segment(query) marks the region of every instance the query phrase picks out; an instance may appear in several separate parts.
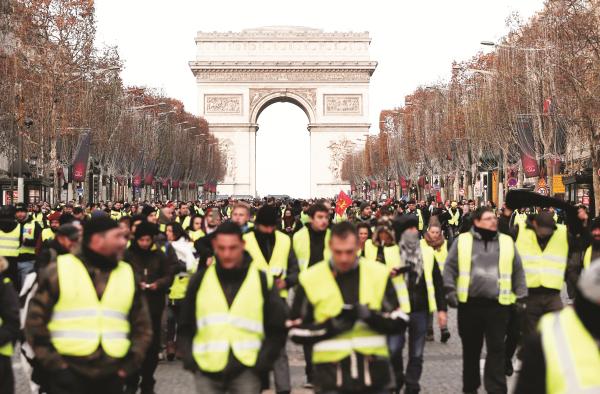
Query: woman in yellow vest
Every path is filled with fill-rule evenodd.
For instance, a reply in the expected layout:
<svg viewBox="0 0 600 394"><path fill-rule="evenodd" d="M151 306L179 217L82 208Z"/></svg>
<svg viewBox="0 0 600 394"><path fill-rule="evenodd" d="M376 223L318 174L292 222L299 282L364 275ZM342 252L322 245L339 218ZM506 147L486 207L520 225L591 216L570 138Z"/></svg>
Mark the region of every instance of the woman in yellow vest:
<svg viewBox="0 0 600 394"><path fill-rule="evenodd" d="M0 393L14 393L14 381L11 357L13 353L13 344L19 336L19 304L18 297L11 282L8 278L2 275L8 268L9 264L5 258L0 256Z"/></svg>
<svg viewBox="0 0 600 394"><path fill-rule="evenodd" d="M203 230L202 229L202 217L198 216L193 216L191 220L190 221L190 225L188 229L187 230L189 236L192 242L194 242L199 239L205 236L205 234Z"/></svg>
<svg viewBox="0 0 600 394"><path fill-rule="evenodd" d="M174 360L176 351L176 330L180 308L186 293L190 275L196 272L198 265L198 260L195 255L195 249L187 234L179 223L172 222L167 225L165 234L167 238L166 253L177 261L175 276L168 295L167 326L167 359L170 361Z"/></svg>
<svg viewBox="0 0 600 394"><path fill-rule="evenodd" d="M521 353L522 365L515 393L520 394L542 393L555 394L580 393L600 393L600 285L600 263L596 263L583 272L576 286L574 303L558 312L548 313L542 317L535 336L526 342Z"/></svg>
<svg viewBox="0 0 600 394"><path fill-rule="evenodd" d="M447 242L444 236L441 225L437 217L433 216L429 221L428 228L424 235L424 237L421 241L421 248L430 248L435 260L435 263L438 267L440 273L443 272L444 264L448 253ZM433 322L433 314L430 314L428 321L427 341L434 341ZM446 343L450 337L450 333L446 325L440 327L441 342Z"/></svg>
<svg viewBox="0 0 600 394"><path fill-rule="evenodd" d="M363 257L365 256L365 246L366 242L372 238L372 230L370 224L366 222L361 222L356 225L359 242L359 255Z"/></svg>

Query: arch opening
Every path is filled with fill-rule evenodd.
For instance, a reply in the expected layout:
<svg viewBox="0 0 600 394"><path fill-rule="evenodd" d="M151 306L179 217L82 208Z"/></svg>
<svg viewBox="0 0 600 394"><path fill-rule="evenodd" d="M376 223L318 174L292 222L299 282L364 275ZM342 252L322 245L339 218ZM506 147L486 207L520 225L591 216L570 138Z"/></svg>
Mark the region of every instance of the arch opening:
<svg viewBox="0 0 600 394"><path fill-rule="evenodd" d="M256 188L258 196L277 195L288 195L293 198L304 197L309 197L310 191L310 136L306 129L310 121L310 117L306 108L295 100L288 97L277 97L266 101L257 109L255 121L258 125L256 137Z"/></svg>

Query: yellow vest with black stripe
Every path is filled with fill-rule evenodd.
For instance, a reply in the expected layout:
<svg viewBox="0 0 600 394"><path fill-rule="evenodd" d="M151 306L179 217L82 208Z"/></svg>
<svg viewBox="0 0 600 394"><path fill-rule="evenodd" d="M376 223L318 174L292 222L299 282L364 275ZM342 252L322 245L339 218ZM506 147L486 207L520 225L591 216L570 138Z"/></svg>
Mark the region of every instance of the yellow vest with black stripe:
<svg viewBox="0 0 600 394"><path fill-rule="evenodd" d="M305 270L308 266L310 259L310 236L308 228L305 226L294 234L293 239L293 246L296 257L297 257L299 266L301 271ZM331 255L329 247L329 242L331 234L331 230L327 229L324 241L324 245L323 260L328 261Z"/></svg>
<svg viewBox="0 0 600 394"><path fill-rule="evenodd" d="M20 238L21 226L17 224L12 231L8 232L4 232L0 230L0 255L6 257L17 257L19 254Z"/></svg>
<svg viewBox="0 0 600 394"><path fill-rule="evenodd" d="M196 296L196 308L197 330L193 340L193 355L196 362L202 371L212 373L220 372L227 366L230 351L237 360L243 365L250 368L255 365L264 337L263 308L264 302L259 270L254 264L250 264L246 276L231 305L229 306L216 273L215 264L207 268Z"/></svg>
<svg viewBox="0 0 600 394"><path fill-rule="evenodd" d="M128 353L131 343L129 338L130 330L129 315L133 301L135 290L135 280L131 266L124 262L119 262L116 268L111 272L105 289L99 301L94 285L86 268L79 258L71 254L65 254L57 257L57 268L60 293L48 325L52 344L59 354L69 356L84 357L94 353L100 345L105 353L112 358L124 358Z"/></svg>
<svg viewBox="0 0 600 394"><path fill-rule="evenodd" d="M30 241L35 239L35 230L36 222L32 220L27 221L27 222L20 224L22 231L22 240L21 245L19 248L19 254L36 254L35 246L24 246L24 242L28 240Z"/></svg>
<svg viewBox="0 0 600 394"><path fill-rule="evenodd" d="M54 239L55 235L54 230L53 232L52 228L46 228L42 230L41 237L43 242L47 240L51 240Z"/></svg>
<svg viewBox="0 0 600 394"><path fill-rule="evenodd" d="M275 243L270 260L267 262L256 239L254 231L251 231L243 235L245 242L245 250L251 255L253 262L258 268L274 278L279 277L284 280L287 275L288 265L288 261L291 245L291 241L290 237L276 229L275 234ZM287 298L288 294L288 289L282 289L279 291L280 297Z"/></svg>
<svg viewBox="0 0 600 394"><path fill-rule="evenodd" d="M460 218L460 212L457 208L455 212L452 211L452 209L448 209L448 212L450 216L450 219L448 220L448 224L452 226L458 226Z"/></svg>
<svg viewBox="0 0 600 394"><path fill-rule="evenodd" d="M13 347L12 342L9 341L3 345L0 345L0 355L8 357L12 356L13 352ZM4 278L3 280L4 284L9 285L10 285L10 279L8 278ZM2 326L3 322L1 316L0 319L0 327Z"/></svg>
<svg viewBox="0 0 600 394"><path fill-rule="evenodd" d="M543 287L552 289L561 290L563 286L568 254L568 239L566 226L559 224L547 243L546 248L542 251L538 243L535 231L531 229L527 228L526 224L520 224L516 244L517 249L521 258L526 275L527 288L534 288Z"/></svg>
<svg viewBox="0 0 600 394"><path fill-rule="evenodd" d="M586 250L583 260L583 266L585 269L589 268L591 264L592 252L592 246L589 246Z"/></svg>
<svg viewBox="0 0 600 394"><path fill-rule="evenodd" d="M515 300L515 296L512 291L512 276L514 256L514 244L512 238L507 235L498 233L499 251L499 260L498 264L499 270L499 291L498 302L502 305L509 305L513 304ZM471 274L472 258L473 238L473 234L469 232L459 235L457 242L458 250L458 266L457 293L459 302L463 303L467 303Z"/></svg>
<svg viewBox="0 0 600 394"><path fill-rule="evenodd" d="M354 352L367 356L375 356L388 357L388 350L386 337L369 328L365 323L359 321L348 331L329 339L317 342L314 346L312 360L314 364L339 362L349 356ZM312 304L315 323L321 323L340 314L344 306L343 297L333 275L329 260L315 264L301 273L299 279L308 300ZM359 302L373 310L380 311L390 271L383 265L360 257L359 262Z"/></svg>
<svg viewBox="0 0 600 394"><path fill-rule="evenodd" d="M547 393L554 394L583 393L600 393L600 349L596 341L584 326L572 307L566 307L561 311L544 315L540 321L539 326L546 368L546 381Z"/></svg>

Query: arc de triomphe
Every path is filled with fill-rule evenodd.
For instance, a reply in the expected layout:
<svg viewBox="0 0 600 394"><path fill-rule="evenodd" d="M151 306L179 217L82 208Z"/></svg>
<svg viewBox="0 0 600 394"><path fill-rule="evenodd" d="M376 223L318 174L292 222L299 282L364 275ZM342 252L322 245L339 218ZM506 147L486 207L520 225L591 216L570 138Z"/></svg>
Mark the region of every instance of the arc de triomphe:
<svg viewBox="0 0 600 394"><path fill-rule="evenodd" d="M197 57L189 64L197 80L201 115L207 119L211 133L220 139L221 149L226 152L228 169L224 182L219 184L218 193L232 195L256 195L256 137L258 117L263 110L274 102L293 102L307 114L310 137L310 197L327 197L349 188L340 178L341 163L345 151L353 148L353 144L369 131L369 82L377 64L369 55L370 38L368 32L325 32L319 29L292 27L266 27L235 32L198 32L196 37Z"/></svg>

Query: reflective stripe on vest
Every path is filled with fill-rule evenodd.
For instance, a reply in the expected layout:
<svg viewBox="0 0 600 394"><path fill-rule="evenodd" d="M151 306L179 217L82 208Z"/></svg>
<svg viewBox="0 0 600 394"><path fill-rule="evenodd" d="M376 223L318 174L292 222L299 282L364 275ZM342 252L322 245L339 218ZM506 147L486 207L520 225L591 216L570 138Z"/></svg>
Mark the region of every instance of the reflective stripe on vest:
<svg viewBox="0 0 600 394"><path fill-rule="evenodd" d="M19 251L20 237L21 226L17 225L12 231L6 232L0 231L0 255L6 257L15 257L19 255Z"/></svg>
<svg viewBox="0 0 600 394"><path fill-rule="evenodd" d="M546 364L546 381L547 393L555 394L578 393L600 393L600 350L597 343L583 325L571 306L565 308L561 312L550 313L543 316L539 324L542 340L542 347Z"/></svg>
<svg viewBox="0 0 600 394"><path fill-rule="evenodd" d="M527 288L534 288L543 287L552 289L561 290L563 286L568 254L568 247L567 230L566 226L559 224L547 243L546 248L542 251L538 243L536 234L534 230L527 228L525 224L520 224L516 244L517 249L521 258L526 275Z"/></svg>
<svg viewBox="0 0 600 394"><path fill-rule="evenodd" d="M25 246L24 243L27 240L31 241L35 239L35 221L31 220L27 222L20 225L22 229L22 240L21 245L19 248L19 254L36 254L35 246Z"/></svg>
<svg viewBox="0 0 600 394"><path fill-rule="evenodd" d="M45 228L44 230L43 228L41 235L42 241L50 240L54 239L55 235L54 230L53 232L52 228Z"/></svg>
<svg viewBox="0 0 600 394"><path fill-rule="evenodd" d="M276 229L275 234L275 242L269 262L267 262L256 239L254 231L244 234L245 246L246 251L251 255L253 262L258 268L274 278L280 277L282 279L287 278L288 261L291 245L291 241L290 237ZM288 294L288 289L279 289L280 297L287 298Z"/></svg>
<svg viewBox="0 0 600 394"><path fill-rule="evenodd" d="M357 322L352 329L334 337L315 344L313 350L313 364L338 362L355 352L368 356L375 355L388 358L388 349L385 335L380 334L372 330L365 324L361 322ZM344 303L342 295L331 270L329 261L323 261L302 272L298 278L306 294L308 301L312 304L315 322L320 323L338 315L342 310ZM360 257L359 262L359 302L373 310L380 311L390 271L383 265Z"/></svg>
<svg viewBox="0 0 600 394"><path fill-rule="evenodd" d="M439 249L434 249L432 248L434 254L435 260L438 264L440 271L440 273L443 273L444 265L445 267L445 262L447 258L448 252L447 244L447 240L443 240L445 241ZM425 239L422 239L421 241L422 245L424 243L426 246L431 247L427 244Z"/></svg>
<svg viewBox="0 0 600 394"><path fill-rule="evenodd" d="M84 357L90 355L100 346L108 356L115 358L122 358L126 356L131 345L129 337L130 325L128 318L135 292L135 280L131 266L124 262L119 262L116 268L111 271L108 282L100 300L98 298L95 287L85 266L77 257L71 254L57 256L57 268L60 293L58 301L54 306L52 316L48 325L52 343L60 355Z"/></svg>
<svg viewBox="0 0 600 394"><path fill-rule="evenodd" d="M420 209L416 209L416 214L418 218L418 230L421 231L424 229L424 222L421 210Z"/></svg>
<svg viewBox="0 0 600 394"><path fill-rule="evenodd" d="M591 264L592 250L592 246L589 246L586 250L583 260L583 266L586 270Z"/></svg>
<svg viewBox="0 0 600 394"><path fill-rule="evenodd" d="M185 216L183 222L181 222L181 220L179 216L177 216L175 220L177 223L181 223L183 229L187 229L189 227L190 223L190 216Z"/></svg>
<svg viewBox="0 0 600 394"><path fill-rule="evenodd" d="M310 261L310 236L308 228L305 226L294 234L293 239L293 245L294 251L298 260L298 262L301 272L307 268ZM323 260L329 261L330 256L329 244L330 234L331 234L330 229L327 228L324 243L324 247Z"/></svg>
<svg viewBox="0 0 600 394"><path fill-rule="evenodd" d="M215 264L207 268L196 296L196 307L197 329L193 342L193 355L196 362L202 371L214 373L222 371L228 362L230 348L236 360L248 367L254 367L264 337L263 326L263 303L262 290L259 271L255 265L251 264L244 280L233 302L229 307L216 273Z"/></svg>
<svg viewBox="0 0 600 394"><path fill-rule="evenodd" d="M515 302L515 297L512 291L512 272L514 256L514 244L511 237L504 234L498 234L499 250L499 260L498 264L499 270L499 291L498 302L502 305L509 305ZM463 303L467 302L471 275L473 236L470 232L459 235L458 240L458 266L457 293L459 302Z"/></svg>

